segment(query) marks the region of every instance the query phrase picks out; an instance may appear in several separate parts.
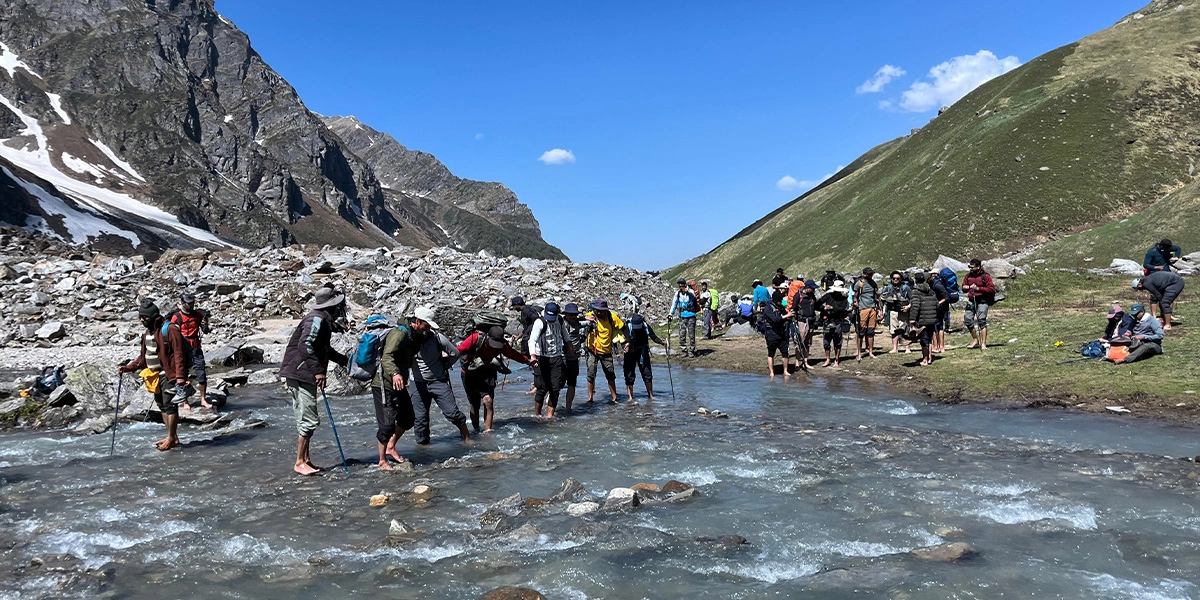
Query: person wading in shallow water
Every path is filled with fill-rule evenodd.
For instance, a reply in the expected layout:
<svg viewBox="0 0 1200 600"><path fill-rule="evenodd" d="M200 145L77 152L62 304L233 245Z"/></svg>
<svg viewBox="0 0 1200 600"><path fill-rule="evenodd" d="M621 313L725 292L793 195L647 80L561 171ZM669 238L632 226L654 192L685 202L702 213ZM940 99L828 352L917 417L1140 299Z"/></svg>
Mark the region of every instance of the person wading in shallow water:
<svg viewBox="0 0 1200 600"><path fill-rule="evenodd" d="M470 443L471 439L466 426L467 419L458 408L450 382L450 368L460 357L458 349L447 337L439 332L440 327L434 320L434 310L429 307L418 307L410 317L409 326L417 343L417 347L412 366L413 379L419 398L413 403L415 418L414 434L418 445L430 445L430 408L433 401L437 404L446 419L458 428L462 441Z"/></svg>
<svg viewBox="0 0 1200 600"><path fill-rule="evenodd" d="M640 371L643 382L646 388L649 400L654 400L652 366L650 352L650 340L665 346L665 342L657 335L641 315L634 315L624 324L623 331L627 341L624 347L623 373L629 401L633 401L633 387L636 379L637 371Z"/></svg>
<svg viewBox="0 0 1200 600"><path fill-rule="evenodd" d="M191 365L192 371L195 375L196 386L201 405L205 408L214 408L207 400L207 379L206 362L201 343L201 333L210 333L209 312L196 308L195 303L196 297L188 292L181 295L179 308L168 315L167 320L179 327L182 334L188 343L191 351ZM185 402L179 407L186 410L191 407Z"/></svg>
<svg viewBox="0 0 1200 600"><path fill-rule="evenodd" d="M326 386L326 375L330 361L343 365L348 364L348 358L331 347L332 333L345 330L339 322L345 313L345 296L329 287L321 287L316 293L312 310L304 317L294 331L285 350L279 375L284 378L293 402L293 408L297 424L298 444L294 471L302 475L313 475L322 470L313 464L309 452L311 437L320 423L317 408L318 391L323 391Z"/></svg>
<svg viewBox="0 0 1200 600"><path fill-rule="evenodd" d="M390 327L383 341L380 356L380 365L371 384L377 423L377 447L379 454L378 467L383 470L392 470L387 460L389 456L400 464L406 460L396 451L395 446L404 432L413 428L415 419L412 401L407 387L410 366L415 352L415 343L407 326Z"/></svg>
<svg viewBox="0 0 1200 600"><path fill-rule="evenodd" d="M480 412L482 407L484 420L484 432L492 432L493 426L495 389L499 366L495 360L501 355L523 364L529 364L529 359L513 348L505 339L505 330L498 326L493 326L486 332L474 331L456 347L462 356L460 377L470 406L470 419L475 432L480 432Z"/></svg>
<svg viewBox="0 0 1200 600"><path fill-rule="evenodd" d="M601 298L595 301L589 306L591 310L584 316L590 328L585 344L587 352L588 403L594 402L595 382L598 368L602 369L608 382L611 403L617 403L617 395L615 381L616 377L613 360L613 345L617 332L625 325L618 315L612 312L606 299Z"/></svg>
<svg viewBox="0 0 1200 600"><path fill-rule="evenodd" d="M167 432L166 437L153 443L157 450L164 451L180 446L177 431L179 405L186 402L187 390L188 366L190 359L187 343L178 326L164 321L159 309L150 299L142 299L138 311L139 320L146 329L142 336L140 356L119 368L119 374L148 370L155 373L146 376L148 390L152 391L155 403L159 407ZM165 400L167 392L174 394L170 401Z"/></svg>
<svg viewBox="0 0 1200 600"><path fill-rule="evenodd" d="M572 411L573 401L576 393L577 381L580 372L579 363L579 357L583 355L586 340L590 331L589 323L579 320L580 311L575 303L567 303L562 311L562 316L568 337L575 354L574 358L567 357L565 368L566 402L566 410L568 414Z"/></svg>
<svg viewBox="0 0 1200 600"><path fill-rule="evenodd" d="M532 359L530 363L534 371L536 392L535 399L535 415L541 417L543 404L547 403L547 418L554 418L560 392L565 383L565 364L568 357L577 358L564 323L561 319L559 306L552 301L545 305L544 313L532 326L530 344Z"/></svg>

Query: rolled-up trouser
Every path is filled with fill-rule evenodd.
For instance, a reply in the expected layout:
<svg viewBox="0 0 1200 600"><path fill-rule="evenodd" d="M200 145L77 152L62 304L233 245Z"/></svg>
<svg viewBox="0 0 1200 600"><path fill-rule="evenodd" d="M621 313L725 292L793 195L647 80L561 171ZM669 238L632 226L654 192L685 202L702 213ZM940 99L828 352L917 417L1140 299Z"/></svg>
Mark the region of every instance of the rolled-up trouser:
<svg viewBox="0 0 1200 600"><path fill-rule="evenodd" d="M1158 342L1142 342L1132 348L1124 360L1128 363L1134 362L1164 353L1161 346Z"/></svg>
<svg viewBox="0 0 1200 600"><path fill-rule="evenodd" d="M613 361L613 357L611 353L605 354L600 354L588 353L587 358L587 379L588 383L595 383L597 372L597 367L602 368L606 379L610 382L615 382L616 376Z"/></svg>
<svg viewBox="0 0 1200 600"><path fill-rule="evenodd" d="M195 375L196 383L203 385L207 383L206 360L202 349L200 345L199 341L194 341L192 347L192 369Z"/></svg>
<svg viewBox="0 0 1200 600"><path fill-rule="evenodd" d="M714 312L710 309L707 308L703 310L703 320L706 338L711 338L714 324Z"/></svg>
<svg viewBox="0 0 1200 600"><path fill-rule="evenodd" d="M1161 298L1152 298L1152 302L1158 305L1162 314L1172 314L1172 304L1183 291L1185 284L1183 279L1169 285L1163 290L1163 294Z"/></svg>
<svg viewBox="0 0 1200 600"><path fill-rule="evenodd" d="M383 387L371 387L377 424L377 430L376 437L379 443L386 445L397 432L403 433L413 427L415 417L411 398L407 388L397 391L387 385Z"/></svg>
<svg viewBox="0 0 1200 600"><path fill-rule="evenodd" d="M565 358L561 356L553 357L537 356L538 364L535 370L535 404L544 404L548 394L550 408L557 408L560 392L565 383Z"/></svg>
<svg viewBox="0 0 1200 600"><path fill-rule="evenodd" d="M301 437L311 437L320 423L317 408L317 385L303 382L286 377L286 386L292 398L294 415L296 420L297 432Z"/></svg>
<svg viewBox="0 0 1200 600"><path fill-rule="evenodd" d="M964 324L967 329L971 330L976 328L983 329L987 329L989 305L981 302L970 302L966 307L964 314Z"/></svg>
<svg viewBox="0 0 1200 600"><path fill-rule="evenodd" d="M415 415L414 424L414 433L417 443L427 445L430 441L430 406L435 401L446 419L457 427L465 426L467 420L458 407L451 387L449 379L430 381L414 381L419 398L412 402Z"/></svg>
<svg viewBox="0 0 1200 600"><path fill-rule="evenodd" d="M907 311L889 311L888 315L891 337L895 338L903 336L906 330L909 314Z"/></svg>
<svg viewBox="0 0 1200 600"><path fill-rule="evenodd" d="M694 351L696 344L695 340L696 320L696 316L690 317L680 317L679 338L680 349Z"/></svg>
<svg viewBox="0 0 1200 600"><path fill-rule="evenodd" d="M636 380L637 372L640 371L643 382L649 387L652 382L653 374L652 376L650 349L648 345L644 346L631 346L630 350L625 354L623 362L623 373L626 386L633 386Z"/></svg>
<svg viewBox="0 0 1200 600"><path fill-rule="evenodd" d="M823 334L823 346L826 351L833 349L841 350L843 342L843 334L838 324L832 324L825 327Z"/></svg>
<svg viewBox="0 0 1200 600"><path fill-rule="evenodd" d="M154 400L162 415L178 415L179 405L186 401L186 388L180 388L173 382L167 380L165 374L160 376L162 377L162 385L159 392L153 394Z"/></svg>
<svg viewBox="0 0 1200 600"><path fill-rule="evenodd" d="M806 355L811 342L812 334L812 324L808 319L802 318L795 321L793 332L794 332L793 341L795 345L795 349L797 356Z"/></svg>

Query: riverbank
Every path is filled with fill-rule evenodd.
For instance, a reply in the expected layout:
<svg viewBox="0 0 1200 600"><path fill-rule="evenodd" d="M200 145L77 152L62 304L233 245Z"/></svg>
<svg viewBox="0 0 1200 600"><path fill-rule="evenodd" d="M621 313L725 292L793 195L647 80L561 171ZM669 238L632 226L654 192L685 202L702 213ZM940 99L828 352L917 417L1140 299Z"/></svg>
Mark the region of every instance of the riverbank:
<svg viewBox="0 0 1200 600"><path fill-rule="evenodd" d="M1182 322L1167 333L1163 355L1138 363L1119 366L1097 360L1076 361L1080 345L1102 333L1109 304L1117 301L1127 310L1136 301L1148 302L1147 294L1134 292L1125 278L1048 270L1038 270L1007 282L1006 300L992 308L988 351L966 349L972 338L962 327L962 310L952 311L954 330L947 337L948 352L935 356L934 365L921 367L918 347L910 354L882 354L877 358L854 361L854 340L847 339L840 368L820 368L824 359L819 337L814 340L811 376L879 380L941 403L998 403L1035 408L1061 408L1095 412L1113 412L1107 407L1122 406L1131 416L1200 425L1200 336L1189 329L1200 323L1199 293L1188 288L1174 308ZM718 369L766 375L765 342L758 336L734 338L720 336L712 340L698 339L696 359L671 359L682 368ZM887 336L877 336L876 343L886 351L892 346ZM803 383L806 377L801 371L794 380Z"/></svg>

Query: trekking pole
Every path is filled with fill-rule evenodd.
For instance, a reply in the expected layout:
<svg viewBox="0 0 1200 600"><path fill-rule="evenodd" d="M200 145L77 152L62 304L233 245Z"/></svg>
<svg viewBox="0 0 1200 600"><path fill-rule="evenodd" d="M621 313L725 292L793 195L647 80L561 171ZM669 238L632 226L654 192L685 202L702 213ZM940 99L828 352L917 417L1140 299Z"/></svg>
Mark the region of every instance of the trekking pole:
<svg viewBox="0 0 1200 600"><path fill-rule="evenodd" d="M342 461L343 467L346 473L349 474L349 470L336 428L328 399L324 389L321 389L322 394L329 418L331 427L337 444Z"/></svg>
<svg viewBox="0 0 1200 600"><path fill-rule="evenodd" d="M670 350L671 352L670 343L671 336L670 325L670 318L668 318L666 336L666 348L667 346L666 358L668 369L668 373L673 402L676 402L675 391L673 381L673 375L670 360Z"/></svg>
<svg viewBox="0 0 1200 600"><path fill-rule="evenodd" d="M123 384L124 373L119 374L118 388L114 410L114 422L112 426L112 434L110 446L110 457L114 455L115 451L115 445L116 433L119 416L119 407Z"/></svg>

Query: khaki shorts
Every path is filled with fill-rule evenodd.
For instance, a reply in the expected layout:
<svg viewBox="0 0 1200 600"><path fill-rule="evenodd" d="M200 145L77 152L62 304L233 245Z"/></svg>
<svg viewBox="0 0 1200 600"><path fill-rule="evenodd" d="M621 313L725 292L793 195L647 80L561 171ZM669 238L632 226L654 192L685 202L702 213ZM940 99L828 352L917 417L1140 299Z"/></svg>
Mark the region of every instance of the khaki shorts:
<svg viewBox="0 0 1200 600"><path fill-rule="evenodd" d="M863 329L874 329L877 327L879 318L879 312L877 308L861 308L859 314L859 327Z"/></svg>

